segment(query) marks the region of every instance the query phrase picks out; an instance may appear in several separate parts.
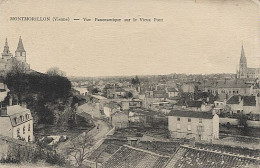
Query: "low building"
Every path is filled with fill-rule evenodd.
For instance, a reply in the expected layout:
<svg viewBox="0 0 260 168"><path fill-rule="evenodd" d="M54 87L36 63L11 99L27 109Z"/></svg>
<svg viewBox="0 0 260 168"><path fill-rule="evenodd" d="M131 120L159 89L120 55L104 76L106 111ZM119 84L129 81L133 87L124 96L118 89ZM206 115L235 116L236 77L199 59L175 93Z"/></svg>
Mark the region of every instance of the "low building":
<svg viewBox="0 0 260 168"><path fill-rule="evenodd" d="M166 91L168 94L168 98L170 98L177 97L179 94L179 92L177 88L167 88Z"/></svg>
<svg viewBox="0 0 260 168"><path fill-rule="evenodd" d="M213 115L209 112L184 111L180 111L176 110L177 111L172 111L169 113L168 120L168 128L171 134L172 139L173 138L186 138L188 139L195 138L195 140L201 140L210 141L214 139L218 139L219 137L219 118L217 114Z"/></svg>
<svg viewBox="0 0 260 168"><path fill-rule="evenodd" d="M128 114L127 114L123 112L118 112L111 115L111 123L114 128L115 126L115 129L119 129L126 128L129 126L129 121Z"/></svg>
<svg viewBox="0 0 260 168"><path fill-rule="evenodd" d="M8 106L4 108L1 108L0 123L0 131L1 135L11 137L17 139L24 140L28 142L32 141L34 140L33 131L33 119L30 110L25 107L23 107L18 105L14 105L12 106Z"/></svg>
<svg viewBox="0 0 260 168"><path fill-rule="evenodd" d="M104 113L106 116L107 117L112 117L110 116L116 112L121 110L121 106L116 102L110 102L105 105L104 106Z"/></svg>

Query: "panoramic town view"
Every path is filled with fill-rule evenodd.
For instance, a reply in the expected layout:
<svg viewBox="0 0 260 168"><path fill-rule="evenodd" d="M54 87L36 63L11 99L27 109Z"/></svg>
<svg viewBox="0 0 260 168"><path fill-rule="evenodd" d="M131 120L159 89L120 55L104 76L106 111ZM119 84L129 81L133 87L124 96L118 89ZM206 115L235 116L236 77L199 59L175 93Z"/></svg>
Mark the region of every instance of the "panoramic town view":
<svg viewBox="0 0 260 168"><path fill-rule="evenodd" d="M238 0L212 1L204 0L170 1L166 0L122 1L112 0L108 3L101 0L98 4L95 0L71 2L71 0L38 2L23 0L19 1L0 1L0 134L0 168L64 168L241 168L260 168L260 45L259 2L250 0Z"/></svg>

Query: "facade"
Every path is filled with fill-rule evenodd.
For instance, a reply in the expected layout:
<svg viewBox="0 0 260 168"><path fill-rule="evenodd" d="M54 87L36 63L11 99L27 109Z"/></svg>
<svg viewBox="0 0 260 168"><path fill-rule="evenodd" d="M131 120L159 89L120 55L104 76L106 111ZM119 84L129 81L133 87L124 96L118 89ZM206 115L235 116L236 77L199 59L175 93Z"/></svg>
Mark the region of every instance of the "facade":
<svg viewBox="0 0 260 168"><path fill-rule="evenodd" d="M172 111L169 113L168 120L168 128L170 132L172 138L185 138L190 139L195 138L195 140L198 140L211 141L219 138L219 118L217 114L213 115L211 114L213 113L206 112L184 111Z"/></svg>
<svg viewBox="0 0 260 168"><path fill-rule="evenodd" d="M260 76L260 68L248 68L247 65L247 60L245 54L243 45L242 44L242 48L241 55L239 65L239 70L237 72L237 78L258 78L259 80Z"/></svg>
<svg viewBox="0 0 260 168"><path fill-rule="evenodd" d="M18 105L14 105L12 106L8 106L5 108L1 108L0 123L0 131L3 136L7 136L16 139L24 140L28 142L29 142L34 140L33 131L33 119L30 110L24 107Z"/></svg>
<svg viewBox="0 0 260 168"><path fill-rule="evenodd" d="M6 39L4 49L2 55L2 59L0 59L0 71L7 71L11 70L11 69L15 64L15 66L19 66L25 70L30 70L30 66L29 65L26 61L26 51L25 51L21 37L20 36L17 48L15 52L15 56L10 52L7 40L7 37Z"/></svg>
<svg viewBox="0 0 260 168"><path fill-rule="evenodd" d="M230 80L220 80L212 82L211 82L204 87L204 91L207 92L208 92L214 95L221 95L219 94L225 95L228 97L232 96L233 95L251 95L253 92L253 85L246 82L246 80L242 79L232 79Z"/></svg>

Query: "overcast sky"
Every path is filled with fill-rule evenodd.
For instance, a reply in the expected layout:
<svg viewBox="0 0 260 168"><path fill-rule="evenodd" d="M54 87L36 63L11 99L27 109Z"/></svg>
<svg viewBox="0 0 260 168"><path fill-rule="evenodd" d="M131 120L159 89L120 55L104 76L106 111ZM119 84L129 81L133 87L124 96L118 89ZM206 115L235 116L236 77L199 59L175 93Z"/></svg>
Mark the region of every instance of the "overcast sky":
<svg viewBox="0 0 260 168"><path fill-rule="evenodd" d="M10 49L13 54L17 46L19 37L21 34L27 55L27 62L37 71L44 72L51 67L55 66L66 72L68 76L101 76L155 74L184 73L235 73L239 62L241 47L243 41L249 67L259 67L260 47L260 31L259 6L250 0L197 0L196 4L193 0L67 0L40 0L36 1L26 0L3 0L0 5L0 51L2 52L6 36L8 39ZM164 23L150 23L138 22L134 23L92 22L75 21L69 22L9 22L11 16L46 16L69 17L107 18L164 18Z"/></svg>

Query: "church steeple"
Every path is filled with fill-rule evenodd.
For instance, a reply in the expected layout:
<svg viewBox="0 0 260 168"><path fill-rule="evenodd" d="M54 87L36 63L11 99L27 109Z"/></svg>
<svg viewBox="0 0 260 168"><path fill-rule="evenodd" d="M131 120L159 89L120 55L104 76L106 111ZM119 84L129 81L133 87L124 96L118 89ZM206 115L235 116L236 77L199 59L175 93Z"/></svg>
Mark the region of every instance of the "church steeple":
<svg viewBox="0 0 260 168"><path fill-rule="evenodd" d="M21 61L26 62L26 50L25 52L24 48L21 36L20 36L18 44L17 49L15 52L15 55L16 59L20 60Z"/></svg>
<svg viewBox="0 0 260 168"><path fill-rule="evenodd" d="M7 39L6 37L4 49L2 55L2 59L6 60L6 61L10 59L12 56L12 54L10 52Z"/></svg>
<svg viewBox="0 0 260 168"><path fill-rule="evenodd" d="M243 43L242 45L241 54L239 66L239 76L238 74L239 78L246 78L247 76L247 61L244 50Z"/></svg>
<svg viewBox="0 0 260 168"><path fill-rule="evenodd" d="M22 40L21 36L20 36L17 48L16 52L25 52Z"/></svg>
<svg viewBox="0 0 260 168"><path fill-rule="evenodd" d="M6 37L5 44L4 48L3 53L7 53L6 54L10 53L8 44L7 39Z"/></svg>

